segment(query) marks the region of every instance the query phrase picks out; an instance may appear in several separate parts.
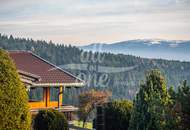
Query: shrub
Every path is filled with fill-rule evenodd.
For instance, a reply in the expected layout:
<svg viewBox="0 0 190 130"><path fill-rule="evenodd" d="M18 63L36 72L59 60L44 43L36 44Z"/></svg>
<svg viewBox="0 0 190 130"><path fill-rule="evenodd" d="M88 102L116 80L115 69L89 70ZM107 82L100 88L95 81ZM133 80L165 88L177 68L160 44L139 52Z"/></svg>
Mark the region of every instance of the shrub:
<svg viewBox="0 0 190 130"><path fill-rule="evenodd" d="M64 114L54 110L41 110L36 116L34 120L34 130L68 130L68 126L67 121L64 115Z"/></svg>
<svg viewBox="0 0 190 130"><path fill-rule="evenodd" d="M129 123L131 114L132 106L133 106L131 102L127 100L123 100L119 101L114 101L107 104L106 104L104 109L105 115L105 129L108 130L127 130L129 126Z"/></svg>
<svg viewBox="0 0 190 130"><path fill-rule="evenodd" d="M26 89L22 83L19 78L19 76L16 70L16 68L9 56L4 50L0 49L0 130L25 130L30 129L30 117L28 103L28 98L27 94Z"/></svg>

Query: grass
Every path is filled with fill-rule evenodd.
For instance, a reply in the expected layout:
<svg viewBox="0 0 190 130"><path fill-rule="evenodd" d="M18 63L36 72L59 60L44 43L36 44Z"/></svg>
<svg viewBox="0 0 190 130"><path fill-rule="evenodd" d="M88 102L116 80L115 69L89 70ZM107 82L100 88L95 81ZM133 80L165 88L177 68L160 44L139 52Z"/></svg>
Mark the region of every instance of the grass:
<svg viewBox="0 0 190 130"><path fill-rule="evenodd" d="M75 120L74 122L73 120L74 126L75 126L83 128L83 123L84 122L80 121ZM85 128L93 130L92 129L92 122L86 122Z"/></svg>

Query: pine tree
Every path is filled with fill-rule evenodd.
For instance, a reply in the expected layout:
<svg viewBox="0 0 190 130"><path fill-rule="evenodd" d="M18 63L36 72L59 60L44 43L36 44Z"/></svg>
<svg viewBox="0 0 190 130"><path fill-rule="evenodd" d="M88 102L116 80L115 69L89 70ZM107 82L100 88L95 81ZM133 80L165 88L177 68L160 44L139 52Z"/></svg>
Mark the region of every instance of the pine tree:
<svg viewBox="0 0 190 130"><path fill-rule="evenodd" d="M169 102L170 102L168 92L167 94L166 82L164 78L158 70L151 70L146 76L146 80L142 85L141 83L140 89L138 93L134 102L134 107L130 123L130 130L165 130L166 122L167 124L165 117L166 109Z"/></svg>
<svg viewBox="0 0 190 130"><path fill-rule="evenodd" d="M190 86L188 86L187 81L185 81L179 86L178 91L176 95L176 103L180 104L179 105L179 111L178 111L180 118L180 129L183 130L189 130L190 128Z"/></svg>

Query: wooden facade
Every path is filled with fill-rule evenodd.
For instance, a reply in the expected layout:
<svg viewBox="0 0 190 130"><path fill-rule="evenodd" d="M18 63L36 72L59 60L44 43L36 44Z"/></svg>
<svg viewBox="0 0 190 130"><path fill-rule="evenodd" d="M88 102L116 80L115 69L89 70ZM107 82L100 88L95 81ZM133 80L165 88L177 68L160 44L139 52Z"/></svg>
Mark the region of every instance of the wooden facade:
<svg viewBox="0 0 190 130"><path fill-rule="evenodd" d="M60 106L62 105L63 93L62 87L59 87L59 92L61 93L56 95L59 96L59 100L57 101L50 101L50 87L44 87L43 90L43 100L41 101L29 101L30 110L31 109L39 109L50 108L54 108L58 107L58 103L59 101L59 106Z"/></svg>

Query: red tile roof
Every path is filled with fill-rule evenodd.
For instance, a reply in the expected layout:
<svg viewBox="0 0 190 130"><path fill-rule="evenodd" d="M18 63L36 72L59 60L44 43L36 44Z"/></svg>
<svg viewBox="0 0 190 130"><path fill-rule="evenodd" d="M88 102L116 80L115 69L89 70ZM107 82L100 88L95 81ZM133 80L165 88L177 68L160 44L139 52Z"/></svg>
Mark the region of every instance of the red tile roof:
<svg viewBox="0 0 190 130"><path fill-rule="evenodd" d="M71 74L60 68L50 63L36 55L31 52L25 51L10 51L9 54L15 63L18 70L30 73L36 75L40 76L40 80L35 84L68 84L66 85L73 84L82 83L83 85L83 81L79 79Z"/></svg>

